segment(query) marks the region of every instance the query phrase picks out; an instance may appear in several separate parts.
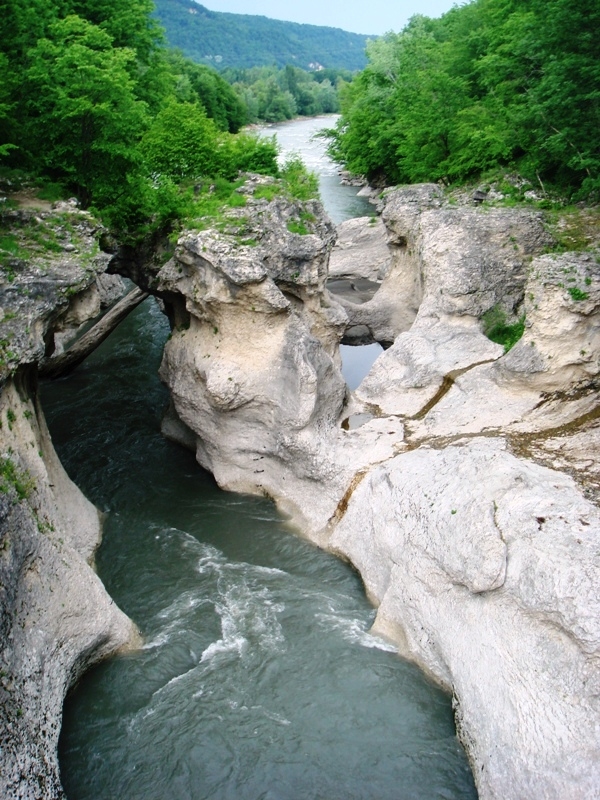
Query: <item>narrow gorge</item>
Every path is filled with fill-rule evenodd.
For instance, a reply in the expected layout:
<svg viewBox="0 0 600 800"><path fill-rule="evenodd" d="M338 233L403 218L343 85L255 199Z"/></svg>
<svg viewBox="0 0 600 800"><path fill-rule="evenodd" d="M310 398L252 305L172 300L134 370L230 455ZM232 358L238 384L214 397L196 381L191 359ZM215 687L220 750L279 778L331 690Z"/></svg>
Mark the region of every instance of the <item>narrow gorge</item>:
<svg viewBox="0 0 600 800"><path fill-rule="evenodd" d="M56 753L64 696L91 664L117 653L144 652L160 666L159 637L170 630L169 607L152 611L165 622L155 639L144 638L108 595L93 569L103 516L66 475L48 433L39 397L38 372L123 293L126 278L151 295L152 316L170 330L160 358L160 376L170 400L161 428L165 438L184 447L219 486L254 509L249 535L261 539L263 518L274 524L274 504L301 538L288 545L300 564L322 549L354 566L375 609L374 619L345 594L355 576L333 557L327 563L331 582L343 587L346 620L363 647L410 669L414 662L432 683L417 705L444 704L435 684L452 697L456 726L481 800L598 798L600 783L599 656L600 652L598 414L600 275L597 252L557 252L543 211L475 203L432 184L392 188L375 197L377 212L334 225L317 201L296 201L277 193L277 179L249 175L239 191L245 202L225 212L219 226L181 234L172 253L164 244L142 251L114 247L91 216L71 206L9 212L4 221L20 231L59 231L62 250L53 256L16 258L2 289L3 338L2 440L2 713L3 792L9 798L63 797ZM182 592L172 599L190 614L205 602L219 608L220 630L210 630L208 647L187 616L172 677L161 666L147 690L167 707L170 689L211 666L216 677L231 652L239 660L235 680L260 656L274 672L286 647L279 620L296 613L292 602L281 600L277 566L240 558L232 568L215 543L200 542L182 526L157 523L156 532L135 541L165 560L175 558L165 543L176 538L204 581L204 594L181 578ZM155 503L127 482L151 460L167 458L154 439L136 452L147 423L134 429L128 468L105 461L106 480L122 504L106 523L124 540L133 526L126 504ZM413 776L406 796L475 797L475 789L447 719L435 744L447 782L418 786L434 761ZM167 759L172 721L146 706L134 657L124 658L134 677L118 701L132 708L122 725L124 741L141 725L151 725ZM204 796L236 769L236 796L293 797L295 791L274 771L281 796L243 782L235 744L228 760L216 761ZM208 479L182 449L183 471L151 492L169 507L176 482L186 481L199 495L187 518L202 517ZM386 348L354 391L343 376L340 345L375 344ZM364 701L352 720L366 740L370 725L358 728L372 698L378 714L396 702L377 688L380 672L364 667L363 683L348 690ZM355 796L311 774L302 796L391 797L396 763L388 786L358 785ZM494 315L523 325L522 337L508 350L484 335L485 320ZM153 796L154 766L149 759L121 779L128 798ZM328 585L305 587L314 619L341 617ZM61 422L61 381L41 389L55 437L77 420ZM375 716L372 761L387 738L393 741L380 760L386 772L394 742ZM79 464L84 484L103 467L64 446L67 458ZM183 798L193 783L189 763L169 765ZM148 570L136 601L141 618L159 572ZM135 311L136 338L122 341L119 352L126 365L144 331ZM124 409L120 439L125 442L137 413L133 394ZM190 744L189 762L211 759L211 738L196 752ZM79 385L84 398L112 379L108 367L98 383ZM263 714L281 728L294 727L289 717L268 709ZM123 561L115 586L118 596L134 568ZM244 567L243 597L228 578ZM233 628L233 607L244 614L244 634ZM251 716L248 688L234 707ZM150 405L167 395L143 383ZM322 735L333 742L345 735L333 726ZM333 750L342 770L350 752ZM317 602L319 590L329 597L329 611ZM249 754L268 772L263 752ZM75 738L63 746L78 757ZM256 683L268 668L256 663ZM223 734L211 717L213 739ZM289 758L302 766L301 749ZM316 639L332 637L326 625ZM105 420L120 419L113 406Z"/></svg>

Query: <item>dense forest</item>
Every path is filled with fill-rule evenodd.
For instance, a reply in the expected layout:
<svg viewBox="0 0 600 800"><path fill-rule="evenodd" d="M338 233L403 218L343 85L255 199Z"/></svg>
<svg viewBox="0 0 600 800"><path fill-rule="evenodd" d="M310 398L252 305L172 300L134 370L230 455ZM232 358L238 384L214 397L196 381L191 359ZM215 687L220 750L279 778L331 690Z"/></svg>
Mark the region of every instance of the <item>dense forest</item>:
<svg viewBox="0 0 600 800"><path fill-rule="evenodd" d="M452 183L485 176L486 171L513 168L543 189L547 184L580 199L600 192L600 3L596 0L478 0L455 8L437 20L416 15L401 33L388 35L368 45L369 65L342 93L342 118L334 133L331 148L334 157L355 172L382 183L407 183L432 180Z"/></svg>
<svg viewBox="0 0 600 800"><path fill-rule="evenodd" d="M192 0L156 0L157 16L165 29L169 42L197 62L213 65L218 68L251 68L257 66L277 66L282 68L289 64L308 70L319 66L356 71L366 67L365 48L368 36L348 32L335 28L286 22L261 16L234 14L210 11Z"/></svg>
<svg viewBox="0 0 600 800"><path fill-rule="evenodd" d="M220 74L228 81L246 108L248 122L253 123L261 121L274 122L289 120L298 116L313 116L321 114L336 113L340 110L339 95L339 87L352 80L353 75L349 71L330 68L312 72L307 71L288 64L285 68L269 67L257 67L250 69L227 69Z"/></svg>
<svg viewBox="0 0 600 800"><path fill-rule="evenodd" d="M240 169L278 174L275 143L238 132L247 119L246 108L230 85L214 71L164 47L163 34L153 15L152 0L6 0L0 20L0 166L5 180L14 184L25 171L42 185L48 197L75 194L84 208L93 207L112 228L138 232L190 213L193 183L203 176L228 182L235 180Z"/></svg>

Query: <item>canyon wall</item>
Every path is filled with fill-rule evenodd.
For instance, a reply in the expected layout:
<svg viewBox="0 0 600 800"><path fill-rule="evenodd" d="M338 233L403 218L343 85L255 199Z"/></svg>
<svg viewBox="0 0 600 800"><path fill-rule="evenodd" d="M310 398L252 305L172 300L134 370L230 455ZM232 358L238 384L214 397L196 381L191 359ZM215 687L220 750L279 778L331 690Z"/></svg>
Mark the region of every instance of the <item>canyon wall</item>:
<svg viewBox="0 0 600 800"><path fill-rule="evenodd" d="M482 798L595 798L600 790L599 687L600 624L597 484L579 464L596 462L600 311L600 269L593 253L554 253L541 211L451 204L437 186L425 185L386 191L380 221L358 221L333 254L335 290L345 281L360 295L356 303L347 287L336 295L327 287L327 262L335 240L317 205L249 198L246 208L229 211L227 226L182 236L172 259L156 274L156 288L171 306L176 325L164 353L161 376L171 390L172 406L163 426L166 434L196 451L198 462L212 471L222 488L271 496L303 534L356 565L377 610L376 629L397 642L399 651L453 693L458 727ZM390 344L354 393L344 386L337 344L345 338ZM509 352L482 333L490 313L525 330ZM244 242L235 231L243 215ZM290 222L305 220L302 235ZM367 280L378 291L361 293Z"/></svg>
<svg viewBox="0 0 600 800"><path fill-rule="evenodd" d="M263 179L252 179L242 188L247 205L227 210L218 225L184 233L167 262L155 248L106 256L96 244L102 232L90 216L67 204L49 212L9 211L3 222L28 255L3 260L1 285L0 506L0 694L1 793L12 798L62 797L56 754L64 694L91 663L139 641L134 625L114 606L92 568L101 533L100 515L67 477L53 449L38 399L38 367L51 362L81 327L122 294L123 287L104 272L118 270L158 297L173 324L160 372L172 395L163 433L192 450L223 488L272 498L303 536L354 563L377 610L375 628L453 695L458 732L470 760L481 799L597 798L600 788L599 656L600 652L598 470L600 341L600 270L596 251L556 253L541 211L452 203L436 185L406 187L384 192L380 218L351 221L336 232L317 202L254 196ZM350 392L342 376L339 343L381 341L386 347L356 391ZM510 350L483 334L492 318L523 334Z"/></svg>
<svg viewBox="0 0 600 800"><path fill-rule="evenodd" d="M71 481L56 455L39 402L37 372L40 361L63 347L64 340L121 293L122 283L104 274L109 258L98 249L99 228L93 218L67 203L51 211L18 210L5 212L2 221L18 245L21 255L3 260L0 296L2 334L0 372L0 705L0 796L28 800L63 798L56 752L65 694L89 666L107 656L140 642L135 625L113 604L92 566L102 530L100 514Z"/></svg>

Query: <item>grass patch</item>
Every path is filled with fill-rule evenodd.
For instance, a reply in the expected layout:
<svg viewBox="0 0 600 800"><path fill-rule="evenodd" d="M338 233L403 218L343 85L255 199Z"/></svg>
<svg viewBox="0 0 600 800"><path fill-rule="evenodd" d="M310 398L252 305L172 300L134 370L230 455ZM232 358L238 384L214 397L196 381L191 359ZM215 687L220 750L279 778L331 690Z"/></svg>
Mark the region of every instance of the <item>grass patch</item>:
<svg viewBox="0 0 600 800"><path fill-rule="evenodd" d="M179 187L181 206L177 228L200 231L215 228L220 232L245 237L244 245L253 246L258 244L249 231L240 229L240 222L228 218L228 210L246 206L249 198L238 190L245 182L244 177L234 181L218 178L211 181L205 181L204 185L188 183ZM318 177L307 170L300 158L292 156L280 170L280 177L272 183L257 186L252 193L252 199L260 200L265 199L270 202L280 195L291 200L299 200L304 201L318 198ZM300 212L298 222L291 223L290 231L304 235L310 233L305 223L316 223L316 217L308 212Z"/></svg>
<svg viewBox="0 0 600 800"><path fill-rule="evenodd" d="M37 197L42 200L45 200L49 202L55 202L64 199L66 196L65 188L61 184L57 183L48 182L39 189L37 193Z"/></svg>
<svg viewBox="0 0 600 800"><path fill-rule="evenodd" d="M303 235L308 235L310 232L302 221L290 220L287 224L287 228L289 232L296 234Z"/></svg>
<svg viewBox="0 0 600 800"><path fill-rule="evenodd" d="M45 228L39 231L31 230L28 234L31 241L44 251L58 253L63 251L63 246L59 242L54 231L48 227L43 227Z"/></svg>
<svg viewBox="0 0 600 800"><path fill-rule="evenodd" d="M525 318L523 315L517 322L511 323L508 322L504 310L497 306L484 313L482 320L484 334L492 341L503 346L506 354L520 339L524 333L525 325Z"/></svg>
<svg viewBox="0 0 600 800"><path fill-rule="evenodd" d="M12 256L19 256L21 253L21 248L17 236L14 234L4 234L0 236L0 250Z"/></svg>
<svg viewBox="0 0 600 800"><path fill-rule="evenodd" d="M573 301L583 301L589 299L589 294L576 287L568 287L567 290Z"/></svg>
<svg viewBox="0 0 600 800"><path fill-rule="evenodd" d="M319 190L318 179L316 175L308 171L301 159L297 156L293 156L286 161L281 171L281 176L287 194L293 198L304 201L312 199L318 199L319 195Z"/></svg>
<svg viewBox="0 0 600 800"><path fill-rule="evenodd" d="M14 263L15 259L22 259L28 254L22 247L18 237L14 234L9 233L0 235L0 267L5 271L7 282L13 283L15 279Z"/></svg>
<svg viewBox="0 0 600 800"><path fill-rule="evenodd" d="M282 193L282 189L281 185L273 184L263 185L257 187L254 192L252 196L256 199L265 199L270 203L274 198Z"/></svg>
<svg viewBox="0 0 600 800"><path fill-rule="evenodd" d="M5 494L14 489L20 501L27 499L35 487L35 482L28 472L18 469L11 459L7 457L0 457L0 492Z"/></svg>
<svg viewBox="0 0 600 800"><path fill-rule="evenodd" d="M289 220L287 224L287 229L292 233L303 235L309 235L311 232L305 223L311 224L317 221L315 216L309 212L300 212L298 219L294 220Z"/></svg>
<svg viewBox="0 0 600 800"><path fill-rule="evenodd" d="M556 243L548 250L553 253L578 252L586 252L600 244L600 207L594 207L582 209L575 206L571 206L560 210L548 212L547 217L549 231Z"/></svg>
<svg viewBox="0 0 600 800"><path fill-rule="evenodd" d="M189 192L188 198L187 219L183 219L183 227L198 230L205 230L213 226L217 222L224 222L224 215L228 209L243 207L247 204L247 198L236 190L244 184L243 179L232 182L223 179L216 179L210 186L198 192Z"/></svg>

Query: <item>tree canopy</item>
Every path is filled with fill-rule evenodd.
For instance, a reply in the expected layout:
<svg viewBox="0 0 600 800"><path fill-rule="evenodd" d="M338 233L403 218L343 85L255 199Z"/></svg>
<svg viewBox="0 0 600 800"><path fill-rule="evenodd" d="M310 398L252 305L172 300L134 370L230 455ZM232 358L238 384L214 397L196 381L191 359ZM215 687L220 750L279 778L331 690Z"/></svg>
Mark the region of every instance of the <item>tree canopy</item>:
<svg viewBox="0 0 600 800"><path fill-rule="evenodd" d="M596 0L475 0L434 20L416 15L401 33L388 35L368 45L369 64L342 93L342 118L332 141L332 154L355 172L394 183L428 180L462 181L494 168L515 167L532 180L549 183L580 197L600 189L600 6Z"/></svg>
<svg viewBox="0 0 600 800"><path fill-rule="evenodd" d="M236 134L247 120L246 109L238 94L217 72L165 47L162 31L152 15L152 0L7 0L0 21L0 67L3 77L0 87L0 166L5 169L25 171L78 197L83 207L94 207L111 224L125 229L148 221L156 225L183 212L187 182L200 178L234 178L240 169L256 168L273 175L278 171L274 143Z"/></svg>
<svg viewBox="0 0 600 800"><path fill-rule="evenodd" d="M351 80L353 74L345 70L330 69L310 72L291 65L281 69L274 66L268 67L256 67L249 69L226 69L221 73L231 86L245 106L248 122L262 121L275 122L292 119L297 116L312 116L329 113L337 113L339 109L339 100L338 89L345 82Z"/></svg>

